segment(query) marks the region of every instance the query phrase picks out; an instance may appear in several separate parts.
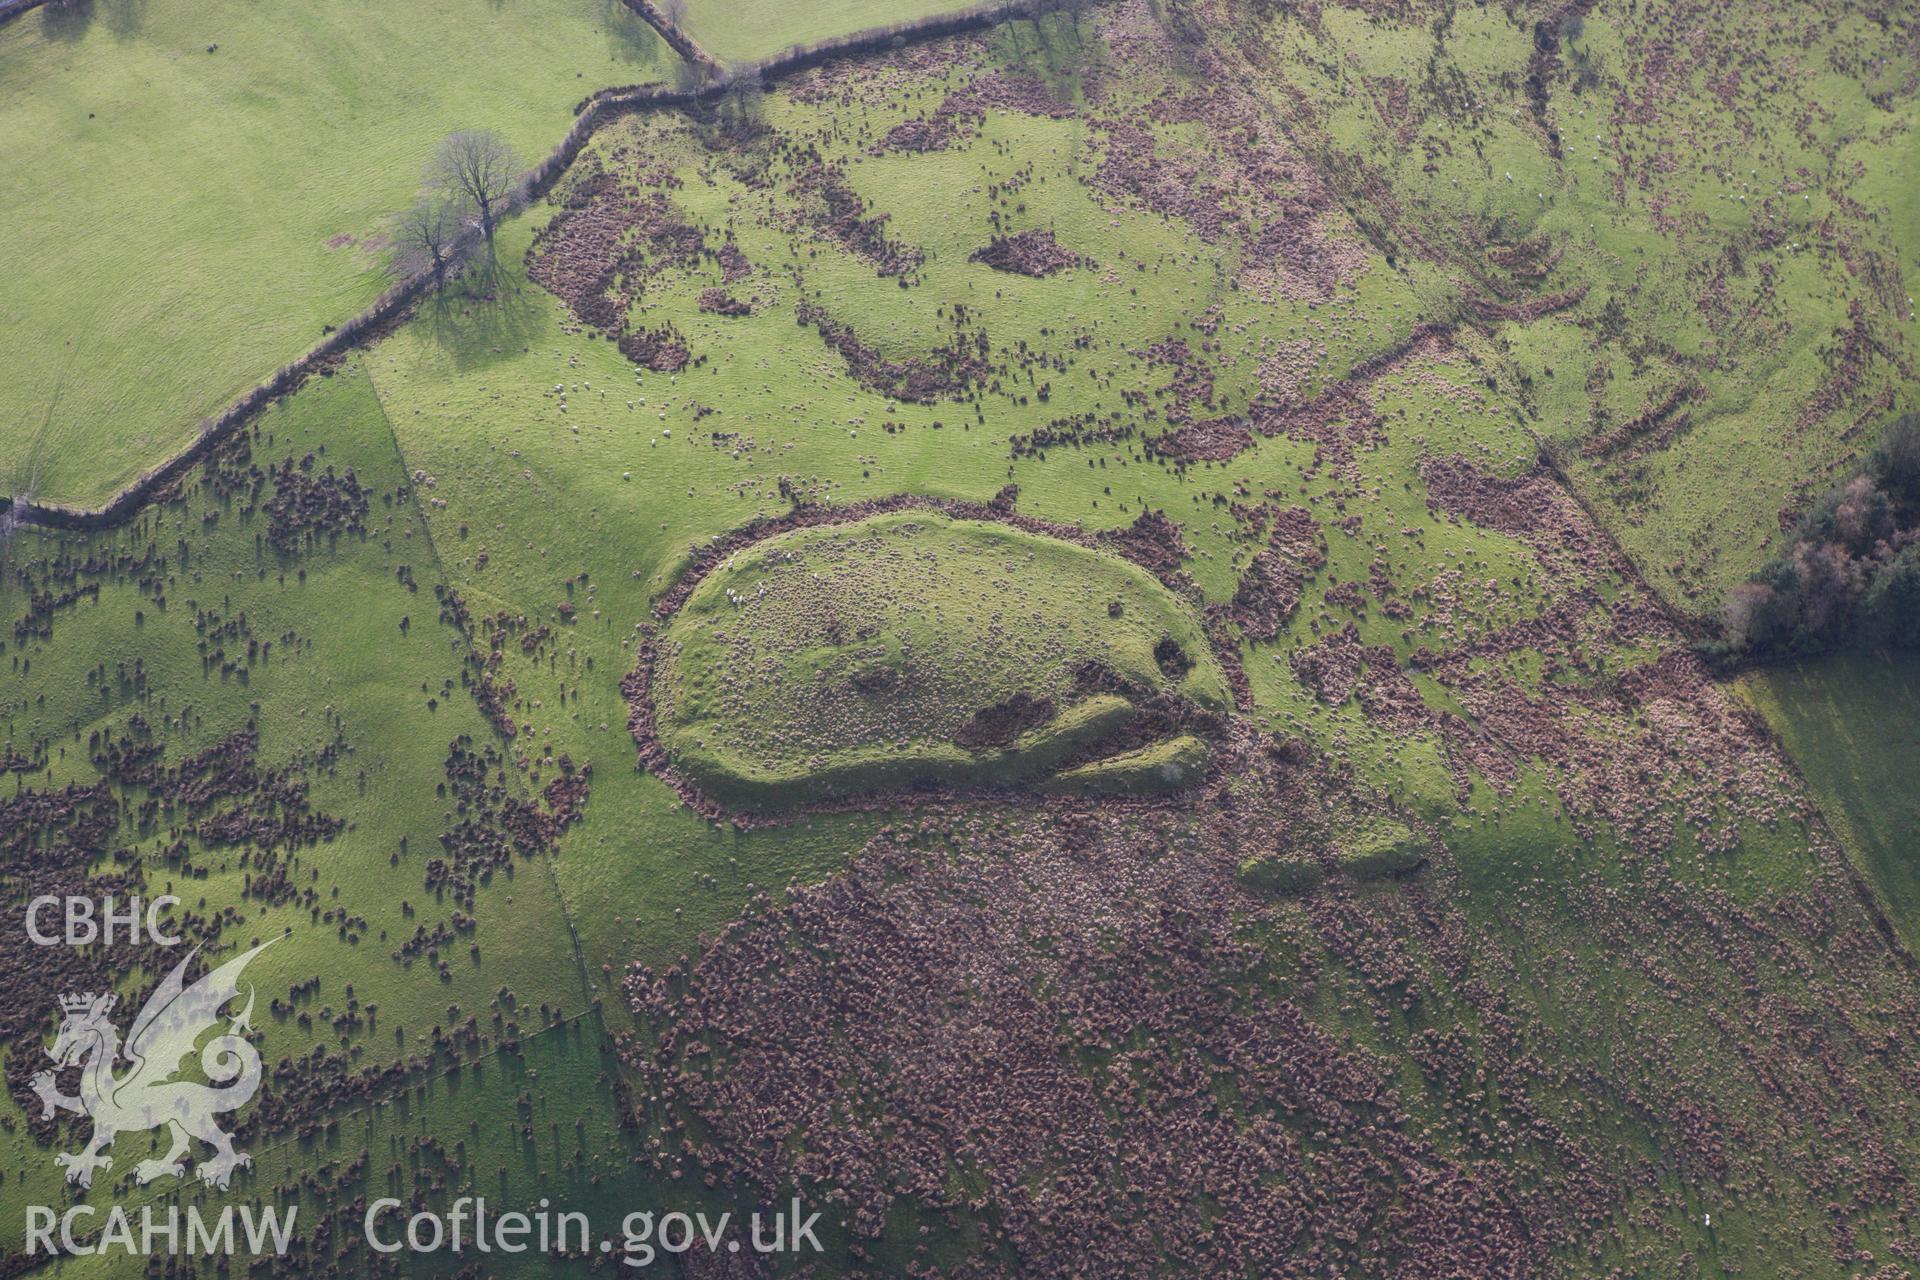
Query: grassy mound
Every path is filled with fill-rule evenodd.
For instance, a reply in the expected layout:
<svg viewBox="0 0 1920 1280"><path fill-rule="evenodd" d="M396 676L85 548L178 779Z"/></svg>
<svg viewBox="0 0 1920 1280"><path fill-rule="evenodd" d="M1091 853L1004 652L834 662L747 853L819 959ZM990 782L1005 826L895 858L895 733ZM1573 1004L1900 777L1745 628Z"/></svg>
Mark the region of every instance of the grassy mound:
<svg viewBox="0 0 1920 1280"><path fill-rule="evenodd" d="M1421 842L1405 824L1395 821L1382 821L1364 828L1341 843L1339 859L1342 869L1357 880L1374 880L1402 874L1413 869L1426 859L1428 852Z"/></svg>
<svg viewBox="0 0 1920 1280"><path fill-rule="evenodd" d="M1208 753L1205 742L1193 735L1181 735L1064 771L1051 783L1055 789L1082 794L1137 794L1179 790L1203 777Z"/></svg>
<svg viewBox="0 0 1920 1280"><path fill-rule="evenodd" d="M1243 860L1236 877L1243 886L1255 892L1275 897L1305 894L1325 878L1324 868L1318 863L1302 857L1265 855Z"/></svg>
<svg viewBox="0 0 1920 1280"><path fill-rule="evenodd" d="M1205 745L1190 735L1142 743L1135 715L1140 703L1169 694L1198 710L1219 714L1230 705L1223 677L1193 614L1155 579L1133 564L1074 544L1002 525L913 511L785 534L753 545L703 581L665 629L653 685L659 739L676 766L718 801L750 808L780 808L832 796L920 787L1021 784L1046 778L1071 763L1117 751L1109 764L1127 778L1151 774L1173 785L1201 774ZM1099 779L1084 767L1064 773L1094 787Z"/></svg>

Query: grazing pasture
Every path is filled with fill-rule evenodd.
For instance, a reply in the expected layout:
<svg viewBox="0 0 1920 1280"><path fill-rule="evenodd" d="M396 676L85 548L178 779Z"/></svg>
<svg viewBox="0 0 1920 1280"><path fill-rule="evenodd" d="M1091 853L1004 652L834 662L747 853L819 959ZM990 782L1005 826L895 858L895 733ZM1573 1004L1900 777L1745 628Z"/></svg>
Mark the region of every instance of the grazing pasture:
<svg viewBox="0 0 1920 1280"><path fill-rule="evenodd" d="M713 56L723 62L739 62L768 56L794 45L805 44L869 28L888 25L970 7L970 0L771 0L767 3L752 3L748 0L683 0L679 5L661 5L668 14L679 13L678 23Z"/></svg>
<svg viewBox="0 0 1920 1280"><path fill-rule="evenodd" d="M269 974L256 1182L333 1214L302 1274L370 1269L348 1242L367 1196L552 1195L562 1208L825 1205L823 1274L1890 1275L1911 1259L1918 989L1877 914L1911 934L1906 667L1849 662L1720 680L1694 647L1717 594L1913 389L1897 281L1910 259L1910 200L1890 177L1920 85L1898 71L1911 30L1808 0L1744 24L1715 4L1293 7L1220 0L1121 1L821 65L760 91L608 121L546 198L500 222L494 256L269 412L116 532L10 531L0 592L0 888L14 908L33 875L189 888L190 926L213 947L290 929ZM33 1194L61 1195L50 1153L74 1135L30 1113L45 1012L4 1000L0 1152ZM58 980L137 993L149 969L60 952ZM749 15L688 0L688 28L721 52ZM767 17L783 41L835 13L789 5Z"/></svg>
<svg viewBox="0 0 1920 1280"><path fill-rule="evenodd" d="M425 163L442 135L460 128L495 128L532 163L565 134L576 102L605 85L670 79L675 55L618 0L427 0L398 7L329 0L287 7L224 0L187 4L94 0L39 9L0 28L0 224L0 348L7 352L7 375L0 383L0 492L89 507L193 439L197 424L361 309L387 286L387 219L412 201Z"/></svg>
<svg viewBox="0 0 1920 1280"><path fill-rule="evenodd" d="M121 530L85 536L16 529L4 548L0 753L9 774L1 798L7 854L0 877L7 900L78 891L178 895L177 933L206 948L287 934L255 963L263 1060L300 1065L267 1073L253 1146L288 1142L328 1113L354 1108L585 1006L581 978L553 881L507 834L525 783L491 796L471 786L480 761L493 760L488 781L506 783L492 729L463 685L467 639L446 621L431 541L368 378L352 368L313 382L194 472L179 493ZM59 993L157 978L160 953L34 947L12 927L3 936L11 982L0 1010L8 1082L21 1085L42 1066L42 1033ZM9 1105L0 1145L10 1188L58 1204L60 1175L44 1146L55 1130ZM22 1222L0 1222L0 1248L18 1249ZM128 1136L116 1173L129 1177L137 1135ZM470 1012L482 1020L469 1035L455 1028Z"/></svg>
<svg viewBox="0 0 1920 1280"><path fill-rule="evenodd" d="M1920 792L1913 784L1920 765L1920 660L1910 655L1845 654L1765 667L1742 677L1742 686L1785 742L1828 821L1881 898L1908 949L1920 951Z"/></svg>

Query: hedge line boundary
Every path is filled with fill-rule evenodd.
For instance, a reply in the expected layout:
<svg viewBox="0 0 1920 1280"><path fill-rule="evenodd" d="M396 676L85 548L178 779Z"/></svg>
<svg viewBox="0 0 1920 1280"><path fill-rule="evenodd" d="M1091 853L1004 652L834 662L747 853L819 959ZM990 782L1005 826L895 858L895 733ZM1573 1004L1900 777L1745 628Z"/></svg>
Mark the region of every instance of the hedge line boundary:
<svg viewBox="0 0 1920 1280"><path fill-rule="evenodd" d="M770 83L830 60L863 56L911 42L929 41L1022 19L1034 19L1058 7L1057 0L992 0L968 8L793 46L762 59L721 67L707 61L713 73L698 87L683 89L652 83L601 90L578 104L573 124L547 157L520 176L511 201L516 210L546 195L600 127L622 116L685 107L720 98L742 82ZM124 524L271 404L298 389L309 377L382 335L434 284L433 271L424 267L401 280L297 358L241 394L216 416L202 420L197 437L184 448L141 474L95 509L0 495L0 534L19 524L74 531L100 531ZM469 226L456 241L450 256L456 266L464 266L484 240L477 228ZM46 0L0 0L0 21ZM627 0L638 11L649 0Z"/></svg>

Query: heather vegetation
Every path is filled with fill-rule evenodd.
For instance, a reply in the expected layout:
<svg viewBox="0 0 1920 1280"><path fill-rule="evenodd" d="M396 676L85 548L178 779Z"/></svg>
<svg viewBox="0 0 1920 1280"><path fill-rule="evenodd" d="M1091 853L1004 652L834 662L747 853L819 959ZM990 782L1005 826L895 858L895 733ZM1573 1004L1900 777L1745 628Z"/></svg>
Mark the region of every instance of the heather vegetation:
<svg viewBox="0 0 1920 1280"><path fill-rule="evenodd" d="M613 1272L618 1257L373 1257L358 1227L370 1199L587 1210L819 1208L823 1253L769 1271L723 1255L660 1261L683 1275L1895 1278L1920 1255L1920 993L1911 786L1920 703L1907 635L1919 514L1912 353L1920 207L1905 165L1920 107L1913 17L1821 1L1336 6L1212 0L1078 2L751 78L672 58L650 21L726 60L932 11L932 3L540 5L444 9L464 59L368 10L349 41L335 12L170 11L129 34L104 0L77 29L32 13L0 30L0 148L34 156L5 225L29 228L0 297L25 490L81 501L166 456L200 414L411 268L443 277L102 529L57 527L25 502L0 515L0 902L13 920L41 888L177 894L180 927L215 960L268 937L252 1034L269 1072L242 1134L256 1161L225 1190L136 1186L137 1135L91 1201L301 1204L295 1253L244 1268L276 1276ZM8 933L0 1021L3 1198L61 1203L81 1122L36 1106L57 990L146 991L159 956L33 946ZM699 96L606 111L551 185L498 206L504 155L543 157L589 92L648 80ZM206 183L183 83L218 88L219 120L231 182ZM195 245L220 283L173 327L150 320ZM274 274L343 230L352 288ZM20 1220L0 1214L0 1276L19 1266Z"/></svg>

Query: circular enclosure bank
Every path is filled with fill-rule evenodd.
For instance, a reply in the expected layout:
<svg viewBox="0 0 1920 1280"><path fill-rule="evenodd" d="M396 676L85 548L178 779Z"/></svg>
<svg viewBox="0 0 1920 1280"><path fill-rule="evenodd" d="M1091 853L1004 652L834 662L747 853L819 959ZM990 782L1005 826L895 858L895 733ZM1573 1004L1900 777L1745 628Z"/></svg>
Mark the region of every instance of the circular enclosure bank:
<svg viewBox="0 0 1920 1280"><path fill-rule="evenodd" d="M635 719L657 738L656 760L724 808L766 813L858 796L1014 787L1058 791L1153 793L1177 789L1203 776L1212 737L1232 707L1228 685L1195 612L1144 568L1093 546L1002 522L916 507L780 531L737 547L702 572L645 650L632 696L648 700Z"/></svg>

